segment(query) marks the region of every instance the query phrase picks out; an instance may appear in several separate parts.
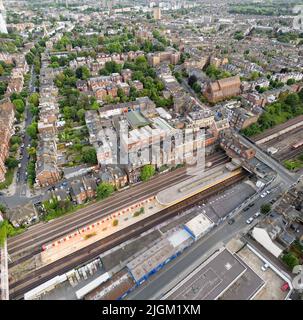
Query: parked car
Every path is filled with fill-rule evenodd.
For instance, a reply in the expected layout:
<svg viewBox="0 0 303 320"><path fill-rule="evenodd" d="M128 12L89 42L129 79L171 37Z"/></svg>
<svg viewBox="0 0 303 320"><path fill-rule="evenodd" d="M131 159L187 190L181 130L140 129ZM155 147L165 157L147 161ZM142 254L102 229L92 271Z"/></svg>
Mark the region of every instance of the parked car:
<svg viewBox="0 0 303 320"><path fill-rule="evenodd" d="M254 218L256 218L260 216L262 214L260 212L257 212L254 214Z"/></svg>
<svg viewBox="0 0 303 320"><path fill-rule="evenodd" d="M254 219L255 218L251 217L247 220L246 221L247 224L251 224Z"/></svg>
<svg viewBox="0 0 303 320"><path fill-rule="evenodd" d="M242 210L245 211L249 210L249 207L246 207Z"/></svg>
<svg viewBox="0 0 303 320"><path fill-rule="evenodd" d="M284 292L289 290L289 285L286 281L281 287L281 290Z"/></svg>
<svg viewBox="0 0 303 320"><path fill-rule="evenodd" d="M263 265L262 265L261 269L262 271L266 271L268 269L269 265L266 263Z"/></svg>

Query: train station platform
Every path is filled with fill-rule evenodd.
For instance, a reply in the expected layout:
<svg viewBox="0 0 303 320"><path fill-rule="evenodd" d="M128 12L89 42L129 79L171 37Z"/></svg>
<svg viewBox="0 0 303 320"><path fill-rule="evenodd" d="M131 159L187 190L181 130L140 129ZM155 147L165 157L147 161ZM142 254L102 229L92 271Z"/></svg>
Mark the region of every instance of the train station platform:
<svg viewBox="0 0 303 320"><path fill-rule="evenodd" d="M241 173L242 169L240 168L236 170L231 172L226 169L225 164L215 168L188 179L159 192L156 196L156 200L162 205L167 207L173 205L207 189L216 185Z"/></svg>

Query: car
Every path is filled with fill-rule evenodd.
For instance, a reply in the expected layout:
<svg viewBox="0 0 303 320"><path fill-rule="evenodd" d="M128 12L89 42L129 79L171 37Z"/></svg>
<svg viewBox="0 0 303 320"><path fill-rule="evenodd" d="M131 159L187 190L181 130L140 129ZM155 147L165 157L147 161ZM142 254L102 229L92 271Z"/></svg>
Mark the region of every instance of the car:
<svg viewBox="0 0 303 320"><path fill-rule="evenodd" d="M228 224L231 225L236 221L232 218L228 220Z"/></svg>
<svg viewBox="0 0 303 320"><path fill-rule="evenodd" d="M265 192L261 194L261 198L264 198L267 194L267 192Z"/></svg>
<svg viewBox="0 0 303 320"><path fill-rule="evenodd" d="M249 207L246 207L242 210L245 211L249 210Z"/></svg>
<svg viewBox="0 0 303 320"><path fill-rule="evenodd" d="M251 224L254 219L255 218L251 217L247 220L246 221L247 224Z"/></svg>
<svg viewBox="0 0 303 320"><path fill-rule="evenodd" d="M263 265L262 265L261 269L262 271L266 271L268 269L269 265L266 263Z"/></svg>
<svg viewBox="0 0 303 320"><path fill-rule="evenodd" d="M254 218L256 218L260 216L262 214L260 212L257 212L254 214Z"/></svg>
<svg viewBox="0 0 303 320"><path fill-rule="evenodd" d="M250 203L249 206L249 207L253 207L254 205L254 203Z"/></svg>
<svg viewBox="0 0 303 320"><path fill-rule="evenodd" d="M24 143L22 143L21 148L24 148Z"/></svg>
<svg viewBox="0 0 303 320"><path fill-rule="evenodd" d="M272 192L269 190L267 190L266 193L269 194Z"/></svg>
<svg viewBox="0 0 303 320"><path fill-rule="evenodd" d="M289 290L289 285L286 281L281 287L281 290L284 292Z"/></svg>

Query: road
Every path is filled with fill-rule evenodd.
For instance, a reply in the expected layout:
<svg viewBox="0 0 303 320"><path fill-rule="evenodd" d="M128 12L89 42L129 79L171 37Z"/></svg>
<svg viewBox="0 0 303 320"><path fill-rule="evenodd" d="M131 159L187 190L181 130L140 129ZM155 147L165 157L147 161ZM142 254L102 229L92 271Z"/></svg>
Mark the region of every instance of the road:
<svg viewBox="0 0 303 320"><path fill-rule="evenodd" d="M255 202L255 205L245 212L242 211L239 215L234 218L235 222L230 226L226 221L221 224L210 232L207 236L199 240L183 253L183 254L167 265L161 271L154 275L147 281L127 297L128 300L149 300L159 299L199 265L204 261L221 246L237 235L244 234L258 222L258 220L254 220L252 224L247 225L246 220L260 210L261 205L268 202L284 190L276 184L275 184L278 188L269 195L264 198L259 197ZM262 214L258 219L263 218Z"/></svg>
<svg viewBox="0 0 303 320"><path fill-rule="evenodd" d="M17 172L18 180L17 179L16 191L15 196L26 196L27 188L28 188L27 181L27 174L26 176L28 161L29 163L29 156L27 151L27 147L29 146L31 142L31 138L30 137L26 132L26 128L32 123L33 119L33 117L30 111L28 102L27 100L26 106L25 113L26 111L25 127L24 125L25 134L22 142L24 146L21 150L21 166ZM33 94L36 90L35 86L35 82L34 80L36 76L34 70L33 65L31 68L31 76L29 84L29 94Z"/></svg>
<svg viewBox="0 0 303 320"><path fill-rule="evenodd" d="M234 133L240 140L241 142L247 146L255 149L256 151L256 158L257 158L267 165L273 170L277 172L279 178L285 183L289 185L291 185L297 182L300 176L294 173L291 173L282 165L267 154L260 148L258 146L251 142L246 138L236 133Z"/></svg>

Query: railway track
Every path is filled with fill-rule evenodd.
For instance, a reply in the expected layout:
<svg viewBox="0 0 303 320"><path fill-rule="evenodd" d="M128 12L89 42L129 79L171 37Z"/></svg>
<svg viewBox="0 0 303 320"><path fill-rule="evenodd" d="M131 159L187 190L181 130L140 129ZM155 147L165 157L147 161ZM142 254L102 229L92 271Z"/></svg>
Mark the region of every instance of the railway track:
<svg viewBox="0 0 303 320"><path fill-rule="evenodd" d="M22 234L8 240L8 251L13 261L10 265L11 267L28 259L41 251L42 244L53 240L95 221L99 219L103 216L123 208L127 205L129 205L153 195L162 190L175 183L180 182L188 178L185 167L159 177L143 185L133 187L118 194L101 202L90 205L86 208L79 210L79 212L62 217L47 223L40 223L34 226ZM220 165L228 161L227 156L223 153L219 153L206 159L213 162L213 167ZM25 252L25 256L21 254Z"/></svg>
<svg viewBox="0 0 303 320"><path fill-rule="evenodd" d="M280 162L283 161L291 159L303 153L303 146L302 146L295 149L290 150L286 153L284 153L280 155L277 157Z"/></svg>
<svg viewBox="0 0 303 320"><path fill-rule="evenodd" d="M145 231L159 224L168 219L177 215L181 211L200 202L201 201L223 190L227 187L240 181L247 175L243 172L238 175L226 180L220 184L212 187L181 202L168 208L163 210L156 214L138 222L114 234L96 242L46 266L34 271L28 276L20 280L10 284L10 295L12 299L21 299L26 292L49 280L55 276L66 272L77 266L81 265L113 247L122 243L129 239L138 236Z"/></svg>
<svg viewBox="0 0 303 320"><path fill-rule="evenodd" d="M263 143L263 145L266 145L266 148L273 146L278 142L282 141L288 137L290 136L288 135L293 135L297 133L302 131L302 126L297 128L296 128L287 133L281 135L270 140L270 141ZM260 140L256 140L255 143L256 143Z"/></svg>

